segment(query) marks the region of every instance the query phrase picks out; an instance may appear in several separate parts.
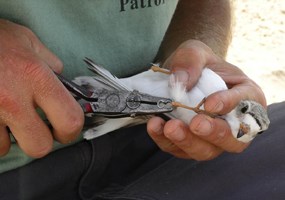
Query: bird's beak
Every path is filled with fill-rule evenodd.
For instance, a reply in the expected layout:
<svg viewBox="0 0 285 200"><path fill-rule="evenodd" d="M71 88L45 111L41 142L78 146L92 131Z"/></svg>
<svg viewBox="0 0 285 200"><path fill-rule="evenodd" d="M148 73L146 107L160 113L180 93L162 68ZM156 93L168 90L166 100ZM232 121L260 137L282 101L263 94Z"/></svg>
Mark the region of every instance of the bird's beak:
<svg viewBox="0 0 285 200"><path fill-rule="evenodd" d="M237 138L239 138L243 136L244 135L245 135L244 131L241 129L239 129L237 136Z"/></svg>
<svg viewBox="0 0 285 200"><path fill-rule="evenodd" d="M250 129L249 125L245 124L246 123L241 123L240 126L237 136L237 138L239 138L246 134L250 131Z"/></svg>

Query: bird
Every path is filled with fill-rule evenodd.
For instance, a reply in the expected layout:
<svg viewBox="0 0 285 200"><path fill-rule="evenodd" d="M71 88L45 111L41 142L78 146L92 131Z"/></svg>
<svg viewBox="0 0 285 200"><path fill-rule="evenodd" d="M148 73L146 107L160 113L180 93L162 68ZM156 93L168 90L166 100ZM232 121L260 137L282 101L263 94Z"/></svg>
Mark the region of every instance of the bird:
<svg viewBox="0 0 285 200"><path fill-rule="evenodd" d="M111 90L123 90L132 91L136 90L142 93L172 99L175 109L170 113L164 113L170 119L181 119L184 123L189 124L194 116L198 113L206 114L211 117L217 117L226 121L230 126L233 137L239 141L247 143L254 139L257 135L268 129L270 122L266 109L262 105L255 101L249 100L242 100L233 110L228 113L223 115L219 115L205 111L203 107L206 98L211 94L218 91L227 90L227 86L223 79L216 73L207 67L203 68L201 75L196 84L192 89L188 90L183 82L176 78L175 74L166 69L160 67L159 64L153 64L151 69L126 78L118 78L102 66L96 64L88 57L83 60L88 64L88 68L95 73L93 76L80 76L73 79L73 82L80 86L84 87L90 91L99 87ZM121 128L146 123L151 116L125 117L123 118L107 118L100 116L92 118L94 126L89 127L83 134L85 139L89 140L100 136ZM188 73L186 72L175 72L178 73Z"/></svg>

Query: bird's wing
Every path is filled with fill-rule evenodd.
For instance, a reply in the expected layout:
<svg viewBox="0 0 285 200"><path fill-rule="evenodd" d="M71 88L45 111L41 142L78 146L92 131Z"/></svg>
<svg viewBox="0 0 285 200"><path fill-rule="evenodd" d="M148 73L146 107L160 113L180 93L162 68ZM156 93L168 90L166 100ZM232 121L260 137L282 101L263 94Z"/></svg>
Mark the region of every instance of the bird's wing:
<svg viewBox="0 0 285 200"><path fill-rule="evenodd" d="M205 68L202 72L201 77L200 77L198 82L195 87L197 87L205 96L206 97L213 93L219 91L226 90L228 89L223 79L217 74L210 69L209 68Z"/></svg>
<svg viewBox="0 0 285 200"><path fill-rule="evenodd" d="M89 82L92 83L91 85L98 88L98 87L102 88L120 90L131 90L131 88L124 84L123 81L122 81L110 72L104 68L96 64L91 60L87 58L86 57L84 61L88 64L88 69L95 73L93 79L95 80L90 80L93 78L91 77L86 76L86 77L75 78L75 83L81 82L81 86L85 81L85 84Z"/></svg>
<svg viewBox="0 0 285 200"><path fill-rule="evenodd" d="M155 96L168 98L169 94L167 90L168 86L168 81L169 75L164 74L155 72L151 71L153 70L150 70L143 72L133 76L126 78L120 79L123 83L134 90L137 90L143 93L147 93L147 94Z"/></svg>

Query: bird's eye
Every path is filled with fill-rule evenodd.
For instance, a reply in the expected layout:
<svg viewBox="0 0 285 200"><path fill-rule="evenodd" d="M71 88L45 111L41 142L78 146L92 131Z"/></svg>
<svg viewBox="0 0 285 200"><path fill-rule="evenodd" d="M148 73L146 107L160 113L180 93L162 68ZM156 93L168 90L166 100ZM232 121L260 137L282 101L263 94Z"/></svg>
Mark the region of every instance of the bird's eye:
<svg viewBox="0 0 285 200"><path fill-rule="evenodd" d="M244 113L248 110L248 105L245 105L245 106L241 108L241 112Z"/></svg>

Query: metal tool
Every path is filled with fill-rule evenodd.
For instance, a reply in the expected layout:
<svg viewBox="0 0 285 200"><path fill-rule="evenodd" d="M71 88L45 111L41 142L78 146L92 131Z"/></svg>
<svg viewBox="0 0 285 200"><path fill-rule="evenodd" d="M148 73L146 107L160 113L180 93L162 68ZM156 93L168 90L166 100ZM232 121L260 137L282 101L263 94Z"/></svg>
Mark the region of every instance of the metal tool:
<svg viewBox="0 0 285 200"><path fill-rule="evenodd" d="M145 115L165 113L173 111L172 100L168 98L157 97L142 93L136 90L132 91L122 90L110 90L99 88L91 91L84 88L68 80L62 76L58 74L56 74L59 79L69 91L73 93L80 104L84 112L92 116L95 115L99 115L112 118L117 117L128 117L126 116L134 117L138 115Z"/></svg>

